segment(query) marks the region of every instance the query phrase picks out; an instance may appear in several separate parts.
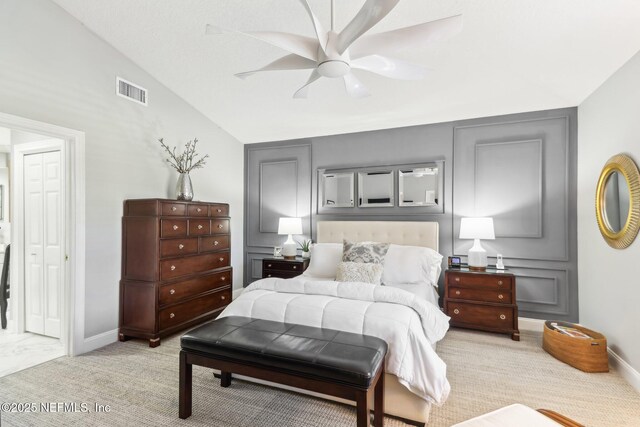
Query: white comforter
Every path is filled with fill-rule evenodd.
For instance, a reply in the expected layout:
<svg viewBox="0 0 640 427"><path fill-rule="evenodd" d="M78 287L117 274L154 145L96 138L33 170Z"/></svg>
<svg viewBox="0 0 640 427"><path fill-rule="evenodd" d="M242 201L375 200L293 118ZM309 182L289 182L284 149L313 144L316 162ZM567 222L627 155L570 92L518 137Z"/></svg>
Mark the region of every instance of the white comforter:
<svg viewBox="0 0 640 427"><path fill-rule="evenodd" d="M434 351L435 343L443 338L449 326L449 317L442 313L438 307L404 290L361 283L325 281L307 281L300 277L293 279L270 278L257 281L252 284L221 313L220 317L231 316L241 316L327 328L375 336L385 340L389 346L386 368L387 372L396 375L401 383L419 397L439 405L443 404L448 397L450 386L446 376L446 365Z"/></svg>

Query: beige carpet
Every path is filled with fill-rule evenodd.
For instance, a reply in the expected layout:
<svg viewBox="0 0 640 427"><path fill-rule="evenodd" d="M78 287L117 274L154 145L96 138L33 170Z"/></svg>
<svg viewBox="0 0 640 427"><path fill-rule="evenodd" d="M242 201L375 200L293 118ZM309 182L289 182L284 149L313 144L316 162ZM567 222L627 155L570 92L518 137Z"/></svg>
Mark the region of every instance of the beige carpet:
<svg viewBox="0 0 640 427"><path fill-rule="evenodd" d="M1 414L0 426L174 426L199 426L262 427L280 426L301 427L355 426L355 411L350 407L236 380L230 388L222 390L207 369L194 366L194 404L192 417L185 422L177 418L177 399L178 337L163 340L161 347L150 349L141 341L118 343L77 358L62 358L0 379L0 402L34 402L87 403L89 413L83 413L81 406L76 413ZM521 342L513 342L505 336L454 330L439 344L438 351L447 363L453 391L446 405L433 409L429 426L446 426L512 403L520 402L535 408L547 408L561 412L589 426L640 426L640 396L615 372L604 374L586 374L565 365L546 354L540 347L541 335L524 333ZM390 427L405 426L400 421L387 417L385 425ZM95 403L110 406L110 412L95 413Z"/></svg>

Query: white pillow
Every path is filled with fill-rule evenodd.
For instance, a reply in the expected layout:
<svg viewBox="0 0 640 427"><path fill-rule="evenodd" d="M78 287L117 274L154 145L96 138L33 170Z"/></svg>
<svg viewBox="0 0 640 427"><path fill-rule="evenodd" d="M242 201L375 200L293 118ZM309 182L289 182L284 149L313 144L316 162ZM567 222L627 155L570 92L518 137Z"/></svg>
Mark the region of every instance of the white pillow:
<svg viewBox="0 0 640 427"><path fill-rule="evenodd" d="M382 280L384 284L411 284L428 283L434 286L437 286L441 270L442 255L432 249L424 247L408 246L391 244L384 260L384 270Z"/></svg>
<svg viewBox="0 0 640 427"><path fill-rule="evenodd" d="M337 272L336 281L343 282L358 282L369 283L375 285L380 285L383 272L383 265L379 263L344 262L339 264Z"/></svg>
<svg viewBox="0 0 640 427"><path fill-rule="evenodd" d="M306 276L335 279L337 273L338 265L342 262L343 250L343 243L317 243L312 245L311 252L310 265L305 271L303 275Z"/></svg>

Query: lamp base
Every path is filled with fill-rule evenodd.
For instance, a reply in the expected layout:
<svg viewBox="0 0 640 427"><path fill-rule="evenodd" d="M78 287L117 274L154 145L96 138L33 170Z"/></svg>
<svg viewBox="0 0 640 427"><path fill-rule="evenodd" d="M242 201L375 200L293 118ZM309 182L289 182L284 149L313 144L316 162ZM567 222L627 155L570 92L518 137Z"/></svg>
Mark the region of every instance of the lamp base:
<svg viewBox="0 0 640 427"><path fill-rule="evenodd" d="M472 271L477 271L482 272L486 271L486 267L483 267L469 266L469 270Z"/></svg>
<svg viewBox="0 0 640 427"><path fill-rule="evenodd" d="M468 265L470 270L475 271L485 271L488 264L487 257L487 253L481 245L479 239L474 239L474 243L473 247L469 250L468 255Z"/></svg>
<svg viewBox="0 0 640 427"><path fill-rule="evenodd" d="M296 258L295 254L294 256L283 256L283 259L288 260L295 260Z"/></svg>
<svg viewBox="0 0 640 427"><path fill-rule="evenodd" d="M294 240L293 240L291 235L289 235L287 241L285 241L282 247L282 256L287 260L293 260L296 258L297 252L297 245Z"/></svg>

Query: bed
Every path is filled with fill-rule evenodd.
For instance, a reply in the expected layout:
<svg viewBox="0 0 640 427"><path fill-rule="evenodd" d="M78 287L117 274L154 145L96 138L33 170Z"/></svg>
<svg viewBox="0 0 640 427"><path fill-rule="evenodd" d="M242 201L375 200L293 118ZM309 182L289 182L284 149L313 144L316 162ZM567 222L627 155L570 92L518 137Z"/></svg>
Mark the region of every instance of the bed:
<svg viewBox="0 0 640 427"><path fill-rule="evenodd" d="M244 316L326 327L377 336L386 340L390 347L385 380L385 412L420 426L427 422L432 404L443 404L451 390L446 377L446 366L435 352L435 345L448 329L448 317L437 308L437 295L430 285L424 284L426 291L419 297L402 289L402 284L393 287L334 281L311 276L306 274L292 279L263 279L253 283L221 313L220 317L231 316ZM438 250L438 224L434 222L318 221L317 226L317 242L322 244L341 243L345 240L358 242L369 241ZM333 400L340 400L326 396L320 396Z"/></svg>

